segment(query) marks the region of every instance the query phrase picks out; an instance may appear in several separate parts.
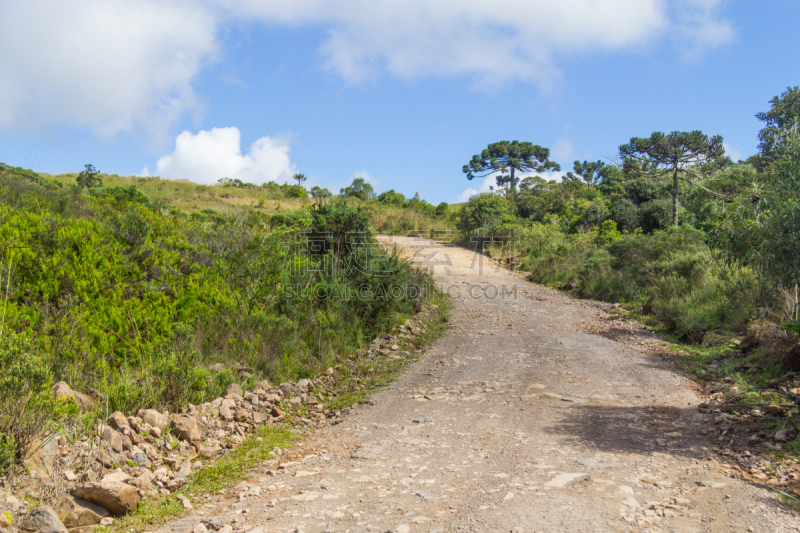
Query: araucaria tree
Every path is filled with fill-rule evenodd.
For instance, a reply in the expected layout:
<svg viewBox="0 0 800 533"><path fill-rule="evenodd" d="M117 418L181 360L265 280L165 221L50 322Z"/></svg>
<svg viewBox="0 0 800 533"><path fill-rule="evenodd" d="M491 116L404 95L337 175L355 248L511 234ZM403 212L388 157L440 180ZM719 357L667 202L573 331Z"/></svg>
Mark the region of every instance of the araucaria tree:
<svg viewBox="0 0 800 533"><path fill-rule="evenodd" d="M516 172L540 172L550 170L560 170L560 166L556 163L549 160L550 150L537 145L533 145L529 142L521 142L516 141L503 141L491 144L479 154L474 155L469 163L463 166L463 171L469 179L497 174L496 181L498 187L504 187L509 191L515 192L519 181Z"/></svg>
<svg viewBox="0 0 800 533"><path fill-rule="evenodd" d="M576 159L573 166L573 172L567 172L565 179L565 181L576 181L579 179L584 181L589 186L595 185L602 177L602 172L606 165L605 163L599 160L594 162L585 161L582 163Z"/></svg>
<svg viewBox="0 0 800 533"><path fill-rule="evenodd" d="M631 138L630 143L619 146L620 154L624 162L624 168L640 170L650 175L661 175L665 172L671 174L673 180L672 201L672 224L678 227L678 212L679 181L683 180L697 186L696 179L730 163L730 159L725 154L722 136L709 137L698 130L690 132L673 132L667 135L657 131L647 138Z"/></svg>
<svg viewBox="0 0 800 533"><path fill-rule="evenodd" d="M307 178L304 174L300 173L297 173L293 175L293 179L297 181L300 186L307 180Z"/></svg>

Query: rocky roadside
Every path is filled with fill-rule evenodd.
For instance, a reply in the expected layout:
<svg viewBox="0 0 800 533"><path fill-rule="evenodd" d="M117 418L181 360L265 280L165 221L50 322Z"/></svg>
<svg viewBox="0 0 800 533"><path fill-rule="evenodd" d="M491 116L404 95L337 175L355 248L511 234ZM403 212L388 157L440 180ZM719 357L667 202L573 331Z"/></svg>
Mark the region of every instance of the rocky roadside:
<svg viewBox="0 0 800 533"><path fill-rule="evenodd" d="M15 533L19 531L50 533L112 525L115 519L135 511L142 501L170 495L192 482L192 474L213 465L218 458L231 453L261 426L294 427L293 431L321 428L341 423L349 408L329 408L345 390L362 387L352 368L365 360L375 363L380 360L404 360L411 354L402 348L427 331L426 320L438 307L429 303L418 316L408 321L394 334L377 338L352 361L343 362L337 369L329 368L317 377L275 385L262 381L246 392L236 383L230 385L224 396L200 405L188 405L180 414L146 408L131 416L118 412L111 413L105 421L97 420L91 435L71 442L65 435L47 434L35 444L24 461L25 472L0 478L0 533ZM72 389L63 381L52 386L52 393L60 398L71 398L83 409L93 408L95 400ZM185 509L191 509L191 501L181 494L176 494ZM278 459L284 451L277 447L269 454Z"/></svg>
<svg viewBox="0 0 800 533"><path fill-rule="evenodd" d="M720 469L732 478L742 479L782 492L794 500L796 507L800 501L800 462L797 458L785 453L784 447L799 436L792 412L800 402L800 379L794 374L787 374L784 380L771 380L767 388L759 392L764 402L755 403L745 400L744 394L731 378L709 379L707 371L696 391L706 399L697 408L707 416L711 423L700 432L714 439L718 443L711 449L719 456ZM591 324L578 324L581 329L631 346L636 350L679 363L685 354L670 349L671 345L638 322L615 313L620 305L589 301L585 304L609 313ZM794 404L781 404L770 401L779 397Z"/></svg>

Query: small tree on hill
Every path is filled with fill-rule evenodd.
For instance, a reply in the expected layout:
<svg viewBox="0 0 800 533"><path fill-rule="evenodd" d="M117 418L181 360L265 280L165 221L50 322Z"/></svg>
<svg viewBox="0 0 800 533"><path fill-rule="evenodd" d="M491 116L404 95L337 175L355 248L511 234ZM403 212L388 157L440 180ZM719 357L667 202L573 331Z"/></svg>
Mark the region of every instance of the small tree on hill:
<svg viewBox="0 0 800 533"><path fill-rule="evenodd" d="M494 174L499 174L496 179L497 187L503 187L512 193L516 191L519 180L515 172L538 172L550 170L560 170L560 166L556 163L549 160L550 150L537 145L533 145L529 142L521 142L515 141L503 141L491 144L479 154L474 155L468 164L463 166L462 170L469 180Z"/></svg>
<svg viewBox="0 0 800 533"><path fill-rule="evenodd" d="M358 177L353 180L350 186L340 189L340 196L360 198L362 200L367 200L373 198L375 193L373 187L364 178Z"/></svg>
<svg viewBox="0 0 800 533"><path fill-rule="evenodd" d="M319 200L321 199L330 198L333 194L326 188L322 188L318 186L313 186L310 190L311 196L315 199Z"/></svg>
<svg viewBox="0 0 800 533"><path fill-rule="evenodd" d="M100 172L90 164L86 164L84 170L79 173L76 179L76 182L79 188L85 189L103 186L102 185L102 180L100 177Z"/></svg>
<svg viewBox="0 0 800 533"><path fill-rule="evenodd" d="M647 138L631 138L630 142L619 147L620 153L626 168L652 175L663 175L663 171L670 173L673 179L672 202L672 226L678 226L678 206L679 180L698 186L695 180L699 177L730 163L730 159L725 154L722 136L709 137L698 130L690 132L673 132L667 135L657 131Z"/></svg>
<svg viewBox="0 0 800 533"><path fill-rule="evenodd" d="M302 185L307 179L307 178L304 174L300 173L297 173L293 175L293 179L297 181L298 185L302 186Z"/></svg>

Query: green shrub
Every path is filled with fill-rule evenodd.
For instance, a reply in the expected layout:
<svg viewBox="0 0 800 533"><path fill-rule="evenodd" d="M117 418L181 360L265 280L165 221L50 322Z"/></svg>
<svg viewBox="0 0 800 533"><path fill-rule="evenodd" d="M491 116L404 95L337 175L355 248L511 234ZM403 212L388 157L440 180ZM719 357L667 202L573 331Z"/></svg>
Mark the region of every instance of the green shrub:
<svg viewBox="0 0 800 533"><path fill-rule="evenodd" d="M637 304L656 326L685 339L700 340L705 332L717 329L740 330L749 320L763 290L762 285L750 270L732 269L716 262L702 232L685 226L651 234L621 234L612 227L613 221L608 221L598 231L582 235L564 235L556 225L534 225L523 234L521 248L525 256L522 267L531 272L531 278L540 282L559 284L572 283L581 295L599 300Z"/></svg>
<svg viewBox="0 0 800 533"><path fill-rule="evenodd" d="M289 198L308 198L309 192L305 188L300 185L296 185L284 184L280 188L283 193Z"/></svg>
<svg viewBox="0 0 800 533"><path fill-rule="evenodd" d="M332 193L326 188L322 188L318 186L313 186L310 190L310 194L314 199L318 200L332 197Z"/></svg>
<svg viewBox="0 0 800 533"><path fill-rule="evenodd" d="M0 471L5 463L7 469L12 448L16 456L20 456L43 430L55 410L56 402L49 390L52 378L49 367L40 357L28 336L3 329L0 333Z"/></svg>
<svg viewBox="0 0 800 533"><path fill-rule="evenodd" d="M669 228L672 222L672 201L668 198L659 198L642 203L639 207L641 226L645 233L649 233L656 230Z"/></svg>
<svg viewBox="0 0 800 533"><path fill-rule="evenodd" d="M16 462L17 452L17 445L13 435L8 435L0 434L0 475L2 475L11 469Z"/></svg>
<svg viewBox="0 0 800 533"><path fill-rule="evenodd" d="M332 200L322 201L316 204L312 211L311 229L307 237L320 246L319 250L314 254L320 257L332 252L337 262L349 255L355 244L369 241L372 237L368 219L365 212L361 208L350 205L345 198L339 197Z"/></svg>
<svg viewBox="0 0 800 533"><path fill-rule="evenodd" d="M464 235L474 235L481 231L487 234L494 233L495 228L503 224L505 216L511 214L512 209L509 201L496 193L482 193L472 197L460 210L458 228Z"/></svg>
<svg viewBox="0 0 800 533"><path fill-rule="evenodd" d="M310 210L307 208L300 208L274 214L269 217L269 225L273 228L283 227L290 228L305 228L311 225L313 219Z"/></svg>
<svg viewBox="0 0 800 533"><path fill-rule="evenodd" d="M335 199L270 217L255 208L232 209L223 213L207 208L187 216L160 200L152 202L136 187L93 188L87 193L59 187L33 173L2 167L0 171L0 253L0 275L4 281L0 294L0 337L0 468L7 468L9 452L16 456L50 417L61 416L63 410L46 389L51 379L67 381L76 391L93 389L107 397L109 409L129 413L145 407L174 409L218 397L234 379L283 381L309 377L347 357L415 310L428 293L419 288L427 282L406 262L384 251L372 236L366 209L378 209L389 220L398 208L376 202L357 208L358 200ZM236 376L229 370L210 372L215 363L246 365L253 371ZM418 210L402 210L414 225L436 220ZM283 195L287 186L273 184L257 192ZM382 297L352 298L360 286ZM223 183L231 191L250 188L234 179Z"/></svg>
<svg viewBox="0 0 800 533"><path fill-rule="evenodd" d="M583 213L581 217L581 224L588 227L593 227L600 226L606 219L608 215L604 202L600 201L593 201L589 205Z"/></svg>
<svg viewBox="0 0 800 533"><path fill-rule="evenodd" d="M406 198L403 194L396 192L392 189L393 190L386 191L377 196L377 199L379 202L391 205L404 206L406 202Z"/></svg>
<svg viewBox="0 0 800 533"><path fill-rule="evenodd" d="M609 216L617 223L617 227L622 231L632 232L638 228L642 228L641 216L638 206L629 199L618 195L610 202L609 212Z"/></svg>
<svg viewBox="0 0 800 533"><path fill-rule="evenodd" d="M357 176L350 185L344 188L340 189L340 196L355 198L365 201L371 199L375 196L374 188L363 178Z"/></svg>
<svg viewBox="0 0 800 533"><path fill-rule="evenodd" d="M800 266L797 261L800 256L800 200L797 193L800 188L800 127L796 125L786 131L770 133L770 144L769 163L763 184L755 184L747 194L743 194L727 206L724 219L717 224L714 233L714 242L722 251L729 264L742 264L756 268L776 284L786 288L796 287L800 280Z"/></svg>
<svg viewBox="0 0 800 533"><path fill-rule="evenodd" d="M153 206L151 199L134 185L122 187L121 186L109 187L99 187L91 190L90 195L98 197L106 197L111 198L120 204L133 203L139 204L149 209Z"/></svg>

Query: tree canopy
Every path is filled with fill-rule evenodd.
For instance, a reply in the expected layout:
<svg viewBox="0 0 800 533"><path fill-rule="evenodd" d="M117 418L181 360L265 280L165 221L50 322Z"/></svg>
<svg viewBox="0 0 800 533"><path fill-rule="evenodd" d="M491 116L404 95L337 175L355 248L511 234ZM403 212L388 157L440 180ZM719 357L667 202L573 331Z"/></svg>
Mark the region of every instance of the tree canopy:
<svg viewBox="0 0 800 533"><path fill-rule="evenodd" d="M630 142L619 147L624 167L628 171L650 175L662 175L664 170L671 173L673 179L672 202L672 225L678 226L678 209L679 181L683 180L691 183L693 179L708 173L729 163L730 159L726 156L721 136L708 136L699 131L690 132L673 132L667 135L661 132L655 132L648 138L631 138Z"/></svg>
<svg viewBox="0 0 800 533"><path fill-rule="evenodd" d="M601 173L607 164L599 160L595 162L583 161L583 163L577 160L574 163L572 172L567 172L565 179L568 180L575 180L579 179L585 182L588 186L595 185L602 177Z"/></svg>
<svg viewBox="0 0 800 533"><path fill-rule="evenodd" d="M367 200L373 198L375 194L372 185L367 182L364 178L358 177L353 180L350 186L340 189L340 196L360 198L362 200Z"/></svg>
<svg viewBox="0 0 800 533"><path fill-rule="evenodd" d="M322 188L318 186L313 186L310 190L311 196L315 199L320 200L318 199L330 198L333 194L326 188Z"/></svg>
<svg viewBox="0 0 800 533"><path fill-rule="evenodd" d="M797 196L797 191L800 186L800 128L793 127L776 135L771 146L773 157L767 173L767 179L763 185L754 185L749 193L741 195L727 206L724 218L717 224L714 236L716 245L724 251L730 261L761 268L764 273L775 279L785 287L790 287L800 282L800 270L797 259L800 255L800 200Z"/></svg>
<svg viewBox="0 0 800 533"><path fill-rule="evenodd" d="M498 187L504 187L509 190L516 191L518 180L516 176L516 171L525 172L538 172L550 170L560 170L560 166L556 163L549 160L550 150L527 142L521 142L516 141L503 141L491 144L479 154L474 155L468 164L464 165L462 169L469 180L480 177L498 174L496 181Z"/></svg>
<svg viewBox="0 0 800 533"><path fill-rule="evenodd" d="M86 164L84 170L80 172L76 178L76 182L79 188L90 188L102 186L102 180L100 176L100 172L90 164Z"/></svg>
<svg viewBox="0 0 800 533"><path fill-rule="evenodd" d="M786 132L793 126L800 124L800 87L796 86L787 88L785 92L778 96L773 97L770 101L771 107L770 111L757 113L755 117L766 124L759 133L759 154L755 159L756 166L760 169L766 168L774 159L775 146Z"/></svg>

